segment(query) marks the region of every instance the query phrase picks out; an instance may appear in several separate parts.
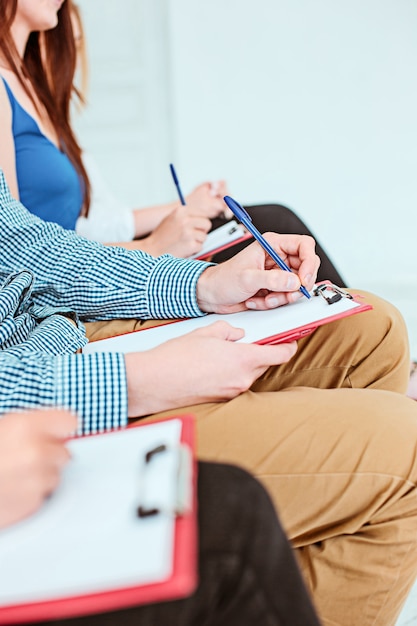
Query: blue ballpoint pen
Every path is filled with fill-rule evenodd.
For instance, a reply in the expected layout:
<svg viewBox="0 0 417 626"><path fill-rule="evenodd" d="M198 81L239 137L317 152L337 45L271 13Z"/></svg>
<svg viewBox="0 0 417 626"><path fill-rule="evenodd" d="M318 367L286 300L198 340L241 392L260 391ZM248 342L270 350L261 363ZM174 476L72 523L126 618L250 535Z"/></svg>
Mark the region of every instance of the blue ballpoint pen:
<svg viewBox="0 0 417 626"><path fill-rule="evenodd" d="M173 164L171 162L170 167L172 177L174 181L175 186L176 186L181 205L185 206L186 204L184 197L182 193L178 178Z"/></svg>
<svg viewBox="0 0 417 626"><path fill-rule="evenodd" d="M229 196L225 196L224 200L235 216L255 238L281 269L290 272L292 271L288 265L283 261L271 246L253 224L252 219L242 205L241 205L235 200ZM299 289L303 295L309 299L311 298L310 293L303 285Z"/></svg>

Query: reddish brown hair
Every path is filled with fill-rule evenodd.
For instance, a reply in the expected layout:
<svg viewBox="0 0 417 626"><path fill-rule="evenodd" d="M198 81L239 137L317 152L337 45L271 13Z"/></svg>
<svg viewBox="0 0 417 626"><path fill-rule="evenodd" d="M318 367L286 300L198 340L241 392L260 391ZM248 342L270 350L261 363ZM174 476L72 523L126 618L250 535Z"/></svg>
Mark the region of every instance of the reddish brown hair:
<svg viewBox="0 0 417 626"><path fill-rule="evenodd" d="M70 107L71 99L74 94L80 95L73 84L76 64L76 52L71 19L71 0L65 0L58 13L58 23L56 27L43 33L32 32L29 37L23 59L20 59L10 31L17 9L17 0L0 0L0 50L12 70L17 76L25 91L36 105L24 79L29 80L37 97L45 108L57 134L60 146L70 159L82 180L84 197L83 214L87 216L90 203L90 183L82 161L81 149L73 132L70 121ZM40 36L43 37L41 51Z"/></svg>

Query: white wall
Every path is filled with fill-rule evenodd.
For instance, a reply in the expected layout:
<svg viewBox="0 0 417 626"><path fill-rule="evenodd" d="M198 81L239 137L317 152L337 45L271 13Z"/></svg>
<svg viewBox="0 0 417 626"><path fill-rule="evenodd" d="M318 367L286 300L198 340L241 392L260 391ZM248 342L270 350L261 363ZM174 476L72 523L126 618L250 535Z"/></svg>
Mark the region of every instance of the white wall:
<svg viewBox="0 0 417 626"><path fill-rule="evenodd" d="M80 7L85 28L90 74L87 109L74 119L81 143L95 158L114 192L133 207L166 200L167 193L172 192L172 182L169 176L169 164L171 140L169 119L170 111L168 64L168 48L165 0L123 0L119 3L112 0L77 0Z"/></svg>
<svg viewBox="0 0 417 626"><path fill-rule="evenodd" d="M403 311L412 332L413 353L417 356L417 265L416 261L417 199L417 0L201 0L79 0L85 16L92 69L90 107L79 125L84 144L93 152L116 191L127 201L136 204L175 199L167 163L175 162L185 190L207 178L226 177L232 193L244 203L274 201L288 204L305 219L351 284L370 289L392 300Z"/></svg>
<svg viewBox="0 0 417 626"><path fill-rule="evenodd" d="M188 186L206 177L226 176L234 196L245 202L277 201L288 204L303 216L353 284L373 284L381 274L391 282L404 273L416 274L415 244L417 223L417 2L411 0L217 0L170 0L172 99L177 166Z"/></svg>

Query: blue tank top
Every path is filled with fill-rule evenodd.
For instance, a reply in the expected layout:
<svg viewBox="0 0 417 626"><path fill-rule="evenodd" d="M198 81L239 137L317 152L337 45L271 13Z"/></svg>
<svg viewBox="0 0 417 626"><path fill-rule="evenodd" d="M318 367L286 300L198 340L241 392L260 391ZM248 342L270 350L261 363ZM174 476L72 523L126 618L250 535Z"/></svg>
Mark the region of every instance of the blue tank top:
<svg viewBox="0 0 417 626"><path fill-rule="evenodd" d="M67 229L75 229L76 221L80 214L83 202L82 184L80 178L73 165L65 153L58 149L41 131L37 123L17 101L5 80L3 80L12 107L12 129L15 147L16 169L20 201L31 212L46 221L55 222Z"/></svg>

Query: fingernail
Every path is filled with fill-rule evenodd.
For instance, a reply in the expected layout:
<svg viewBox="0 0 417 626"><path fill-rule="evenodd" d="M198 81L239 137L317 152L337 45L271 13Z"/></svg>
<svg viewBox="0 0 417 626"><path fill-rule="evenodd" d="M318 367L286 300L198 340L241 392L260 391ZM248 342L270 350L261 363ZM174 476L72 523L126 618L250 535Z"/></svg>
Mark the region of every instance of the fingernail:
<svg viewBox="0 0 417 626"><path fill-rule="evenodd" d="M312 276L311 274L307 274L304 278L303 283L305 285L309 285L312 281Z"/></svg>
<svg viewBox="0 0 417 626"><path fill-rule="evenodd" d="M278 299L274 298L269 298L267 301L269 307L274 308L278 307L279 306L279 302Z"/></svg>
<svg viewBox="0 0 417 626"><path fill-rule="evenodd" d="M217 196L218 186L218 182L212 182L211 185L211 195L213 196Z"/></svg>
<svg viewBox="0 0 417 626"><path fill-rule="evenodd" d="M250 309L257 309L257 307L256 303L252 301L248 301L246 304L247 308Z"/></svg>

